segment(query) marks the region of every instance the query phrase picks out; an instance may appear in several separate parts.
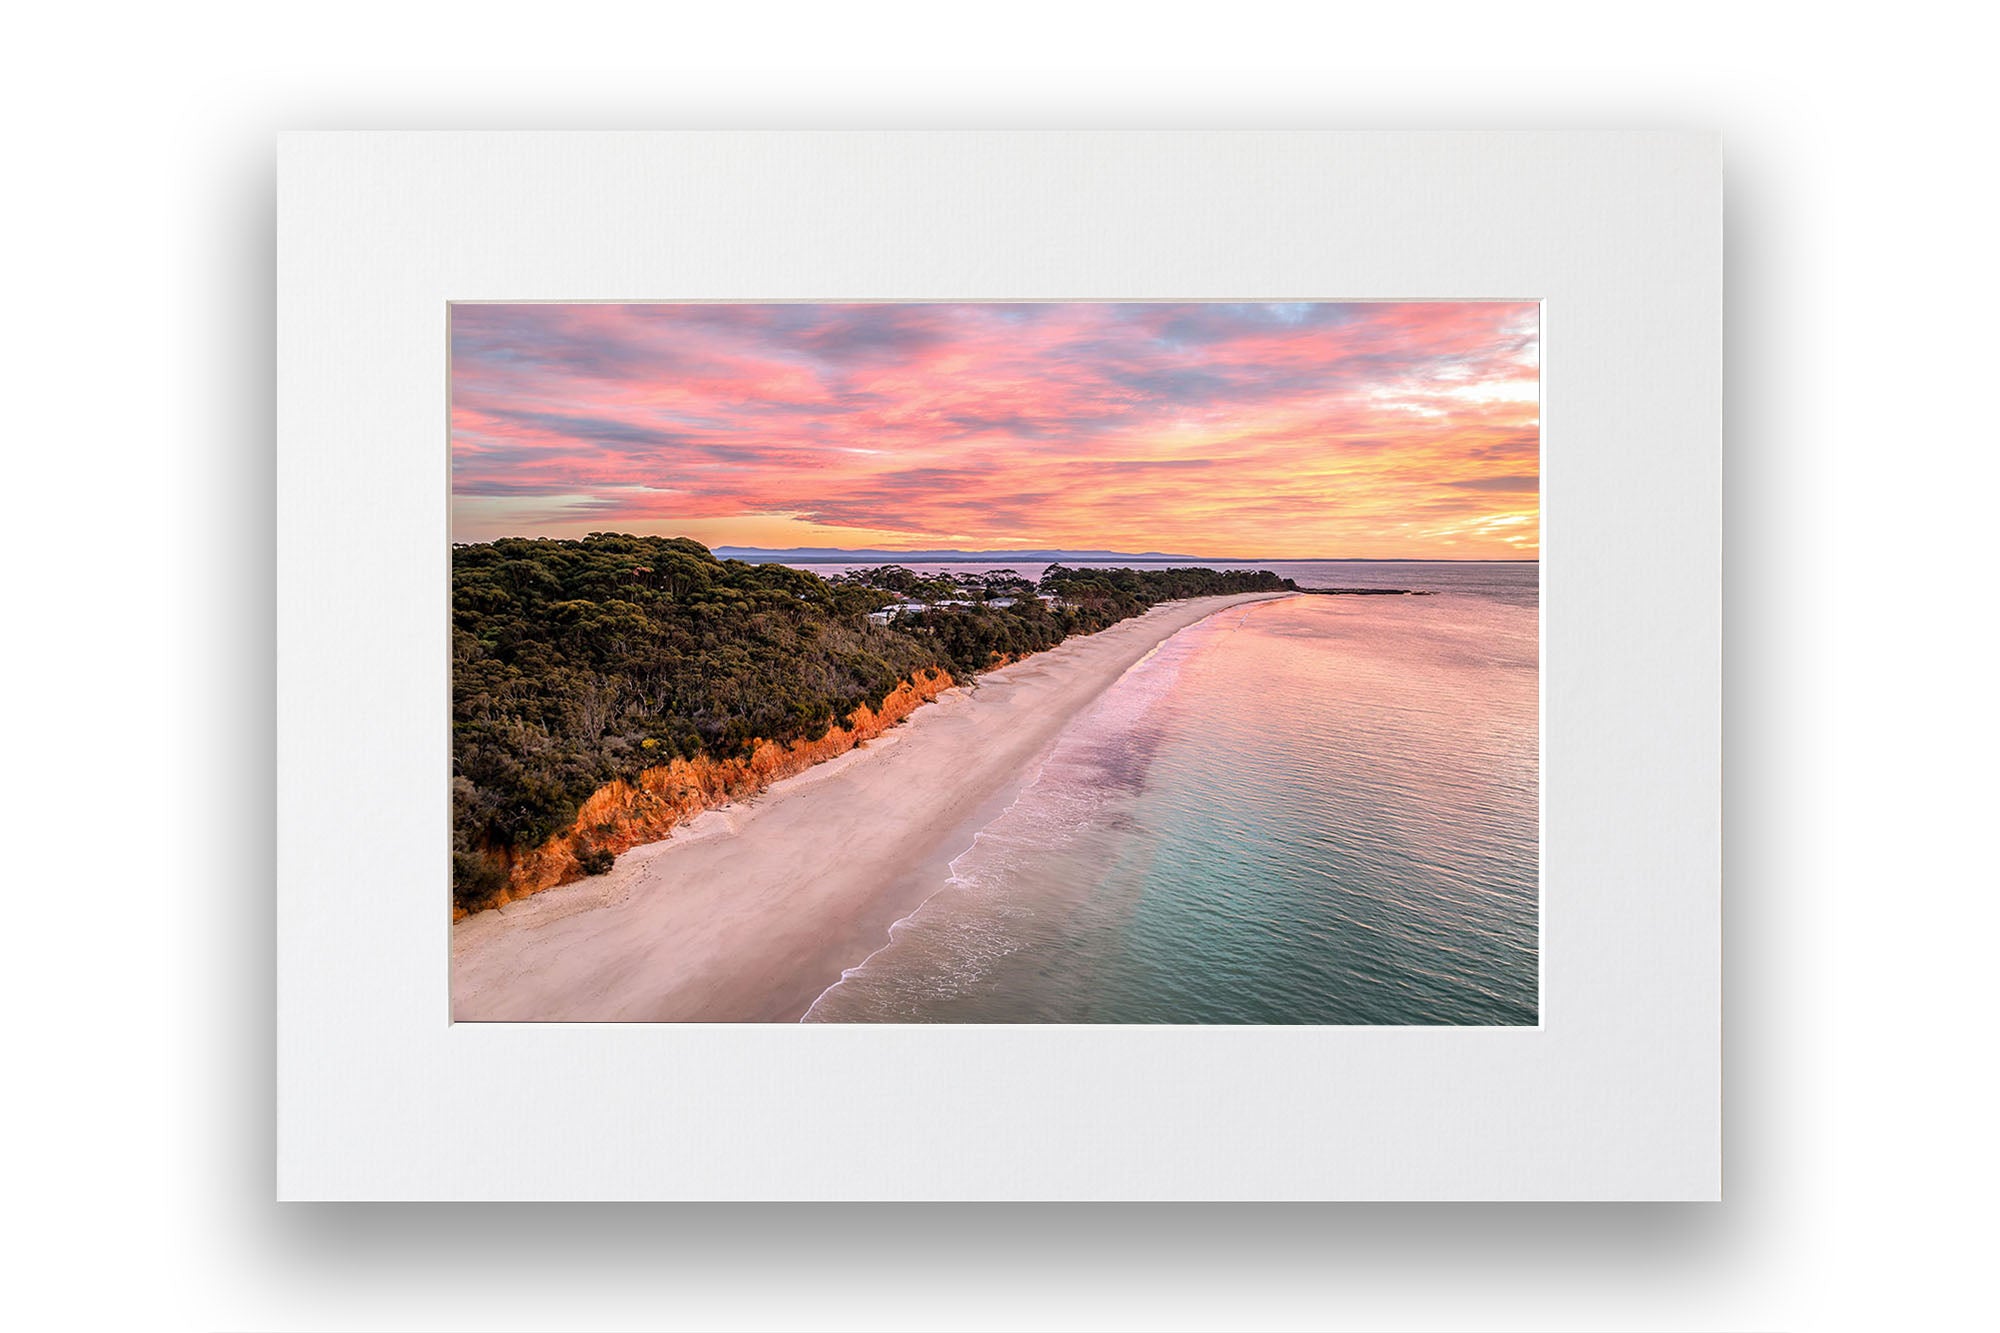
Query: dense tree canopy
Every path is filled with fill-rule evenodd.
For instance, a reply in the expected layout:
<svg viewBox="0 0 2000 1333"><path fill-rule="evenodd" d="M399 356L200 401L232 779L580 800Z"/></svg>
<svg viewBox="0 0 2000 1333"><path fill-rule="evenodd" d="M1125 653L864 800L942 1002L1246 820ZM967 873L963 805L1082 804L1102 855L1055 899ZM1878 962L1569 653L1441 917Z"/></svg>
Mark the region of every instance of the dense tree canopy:
<svg viewBox="0 0 2000 1333"><path fill-rule="evenodd" d="M965 682L1000 656L1024 655L1137 614L1158 601L1215 593L1283 589L1290 583L1268 573L1199 570L1073 570L1051 565L1038 588L1011 571L937 577L888 566L828 580L781 565L719 561L694 540L595 534L583 540L515 539L456 547L453 556L454 891L467 907L489 898L504 878L507 852L537 846L572 823L583 800L601 785L677 757L742 755L758 740L818 739L864 704L874 709L903 679L934 666ZM884 624L870 614L905 605Z"/></svg>

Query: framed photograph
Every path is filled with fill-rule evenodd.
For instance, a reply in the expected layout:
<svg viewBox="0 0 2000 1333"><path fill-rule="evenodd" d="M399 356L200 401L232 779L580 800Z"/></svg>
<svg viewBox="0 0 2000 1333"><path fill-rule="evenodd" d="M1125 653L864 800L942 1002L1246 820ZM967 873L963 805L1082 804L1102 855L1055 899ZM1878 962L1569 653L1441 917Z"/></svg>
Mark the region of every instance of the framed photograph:
<svg viewBox="0 0 2000 1333"><path fill-rule="evenodd" d="M301 134L282 141L279 191L279 1191L287 1199L1711 1199L1719 1197L1720 153L1715 136L1678 134L850 133Z"/></svg>
<svg viewBox="0 0 2000 1333"><path fill-rule="evenodd" d="M451 308L453 1015L459 1021L1230 1023L1535 1025L1539 983L1539 307L1534 301L1384 302L458 303Z"/></svg>

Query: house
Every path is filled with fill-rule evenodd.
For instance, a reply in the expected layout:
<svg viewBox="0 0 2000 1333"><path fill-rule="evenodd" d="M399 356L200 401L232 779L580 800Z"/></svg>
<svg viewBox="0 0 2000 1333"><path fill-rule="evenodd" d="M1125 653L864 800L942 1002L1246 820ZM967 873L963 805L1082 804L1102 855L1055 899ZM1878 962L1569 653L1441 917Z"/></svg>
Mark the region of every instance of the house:
<svg viewBox="0 0 2000 1333"><path fill-rule="evenodd" d="M970 608L976 605L973 601L958 599L948 599L931 603L909 600L904 600L890 607L869 613L868 617L872 622L885 625L898 616L905 613L920 613L936 608Z"/></svg>
<svg viewBox="0 0 2000 1333"><path fill-rule="evenodd" d="M929 608L925 603L906 600L901 600L897 604L868 613L868 619L875 624L885 625L902 613L911 612L921 612Z"/></svg>

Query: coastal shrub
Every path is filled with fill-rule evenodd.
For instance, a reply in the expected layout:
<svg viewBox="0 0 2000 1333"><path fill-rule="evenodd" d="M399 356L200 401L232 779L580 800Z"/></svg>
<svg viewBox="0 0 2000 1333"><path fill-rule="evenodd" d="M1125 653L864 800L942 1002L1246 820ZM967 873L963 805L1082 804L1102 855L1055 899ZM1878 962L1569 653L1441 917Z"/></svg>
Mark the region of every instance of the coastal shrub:
<svg viewBox="0 0 2000 1333"><path fill-rule="evenodd" d="M594 534L582 540L514 539L457 546L452 558L453 889L459 905L475 909L504 887L509 852L526 852L570 826L594 790L677 758L739 759L760 742L814 741L864 706L877 710L901 682L932 668L969 682L995 658L1027 655L1179 597L1286 588L1289 583L1268 572L1199 570L1074 570L1052 565L1037 585L1009 571L924 576L893 566L826 579L785 566L720 560L690 539ZM930 607L878 625L870 615L906 600Z"/></svg>
<svg viewBox="0 0 2000 1333"><path fill-rule="evenodd" d="M453 874L455 895L461 903L482 901L496 895L505 885L507 877L505 864L493 856L480 852L455 850L453 854Z"/></svg>
<svg viewBox="0 0 2000 1333"><path fill-rule="evenodd" d="M578 849L577 860L584 874L592 876L604 874L611 870L615 862L615 854L606 848L591 846Z"/></svg>

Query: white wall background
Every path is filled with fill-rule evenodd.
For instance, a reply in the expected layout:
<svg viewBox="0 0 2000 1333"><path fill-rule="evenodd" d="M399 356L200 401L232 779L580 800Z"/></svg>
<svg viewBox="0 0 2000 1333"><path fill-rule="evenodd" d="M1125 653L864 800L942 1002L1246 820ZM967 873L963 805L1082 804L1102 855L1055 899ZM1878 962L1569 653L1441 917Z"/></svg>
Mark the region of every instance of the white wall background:
<svg viewBox="0 0 2000 1333"><path fill-rule="evenodd" d="M10 1023L10 1323L78 1328L1862 1328L1967 1323L1990 1236L1990 946L1995 937L1991 681L1994 301L1991 51L1973 8L1909 4L1865 15L1740 4L1633 7L1134 5L937 6L387 5L36 8L10 17L0 363L7 378L6 787L12 839L2 984ZM271 1199L271 399L272 135L281 128L530 127L1722 128L1728 157L1730 294L1727 645L1727 1202L1716 1206L769 1209L287 1206ZM498 1110L491 1145L562 1127L509 1123Z"/></svg>

